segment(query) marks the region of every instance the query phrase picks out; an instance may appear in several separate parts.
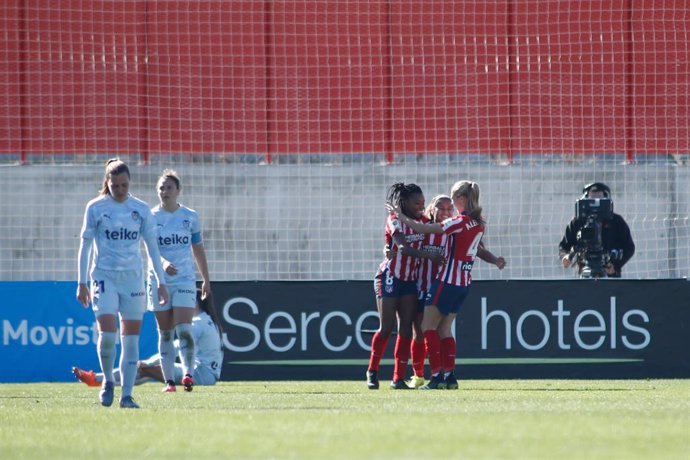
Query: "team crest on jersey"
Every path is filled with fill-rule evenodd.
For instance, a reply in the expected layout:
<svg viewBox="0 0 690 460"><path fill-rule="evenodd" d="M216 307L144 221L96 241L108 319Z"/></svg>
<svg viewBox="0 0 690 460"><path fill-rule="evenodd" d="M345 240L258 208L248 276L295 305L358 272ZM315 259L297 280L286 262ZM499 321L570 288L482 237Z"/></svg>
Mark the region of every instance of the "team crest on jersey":
<svg viewBox="0 0 690 460"><path fill-rule="evenodd" d="M392 293L393 291L393 286L389 285L386 285L385 288L384 288L387 293Z"/></svg>
<svg viewBox="0 0 690 460"><path fill-rule="evenodd" d="M185 230L189 230L191 226L191 224L190 220L186 219L184 221L183 219L182 225Z"/></svg>
<svg viewBox="0 0 690 460"><path fill-rule="evenodd" d="M134 221L139 221L140 219L140 215L138 211L132 211L131 216Z"/></svg>

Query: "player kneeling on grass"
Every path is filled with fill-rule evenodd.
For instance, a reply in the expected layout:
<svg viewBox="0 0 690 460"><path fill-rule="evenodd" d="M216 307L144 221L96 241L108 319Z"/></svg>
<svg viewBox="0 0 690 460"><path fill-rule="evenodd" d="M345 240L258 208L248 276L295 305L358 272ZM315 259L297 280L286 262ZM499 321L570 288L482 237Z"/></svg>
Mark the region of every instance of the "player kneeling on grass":
<svg viewBox="0 0 690 460"><path fill-rule="evenodd" d="M220 378L223 356L220 324L210 296L201 300L201 291L197 291L195 314L192 321L192 334L197 345L192 375L196 385L214 385ZM156 354L150 358L137 363L137 372L135 384L139 385L147 382L156 381L165 383L160 361L160 356ZM103 379L103 374L74 367L73 372L76 378L89 386L100 386ZM184 375L184 371L181 363L175 363L175 380L180 382ZM117 368L114 372L114 378L117 385L121 384L120 372Z"/></svg>

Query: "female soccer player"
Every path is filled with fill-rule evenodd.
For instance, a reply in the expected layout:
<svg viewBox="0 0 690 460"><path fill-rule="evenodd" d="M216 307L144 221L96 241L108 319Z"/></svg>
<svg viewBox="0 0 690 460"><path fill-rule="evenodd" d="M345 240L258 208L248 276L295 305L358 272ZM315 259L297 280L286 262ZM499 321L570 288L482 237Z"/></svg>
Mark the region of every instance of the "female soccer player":
<svg viewBox="0 0 690 460"><path fill-rule="evenodd" d="M192 374L195 385L214 385L220 378L223 358L221 328L220 322L212 303L211 296L201 299L201 291L197 290L195 315L192 321L192 332L196 346L195 360ZM146 360L139 361L136 385L154 380L166 383L161 368L160 355L156 354ZM72 371L77 379L89 386L100 386L103 379L103 374L88 370L84 370L73 366ZM185 374L181 363L176 362L174 372L176 381L183 378ZM120 384L120 370L115 368L114 373L116 386Z"/></svg>
<svg viewBox="0 0 690 460"><path fill-rule="evenodd" d="M395 212L403 223L419 233L448 234L448 242L446 246L446 260L442 265L437 279L433 281L428 295L422 323L426 350L431 370L431 381L421 389L431 389L458 388L457 380L452 371L445 376L442 372L441 343L438 329L449 330L451 325L468 293L471 282L471 270L485 230L485 223L481 214L482 209L479 205L479 187L476 183L464 180L455 183L451 190L451 197L459 214L440 223L422 223L409 218L399 207L388 206L389 210Z"/></svg>
<svg viewBox="0 0 690 460"><path fill-rule="evenodd" d="M416 281L418 273L418 257L433 258L437 263L442 260L440 255L426 253L420 250L423 235L414 231L407 225L403 223L392 213L387 220L385 228L385 236L386 247L393 255L390 259L386 257L380 265L374 281L374 285L380 321L380 326L373 336L372 341L369 367L366 373L368 389L379 389L378 371L380 361L395 323L396 315L398 320L398 333L394 352L395 362L393 379L391 385L392 389L409 389L403 380L409 359L413 320L415 315L417 300L417 292ZM389 189L386 201L393 205L410 221L421 219L424 209L424 196L420 187L414 184L395 183Z"/></svg>
<svg viewBox="0 0 690 460"><path fill-rule="evenodd" d="M195 344L192 332L192 322L195 307L196 283L195 261L202 278L201 290L203 299L211 295L211 290L206 256L202 238L200 220L197 212L180 204L178 200L181 191L180 180L176 172L172 170L164 170L157 182L157 189L160 202L152 211L157 226L158 245L161 259L165 272L165 279L170 295L170 301L164 305L159 305L153 301L151 294L156 284L155 272L150 271L149 284L152 288L149 293L149 308L155 312L159 336L159 353L161 357L161 366L166 384L163 392L176 392L176 380L174 375L175 349L173 341L175 332L179 340L181 361L184 374L180 381L186 391L192 391L194 383L192 374L195 360Z"/></svg>
<svg viewBox="0 0 690 460"><path fill-rule="evenodd" d="M432 283L437 277L440 267L429 259L422 259L419 264L418 289L418 299L417 313L413 325L413 338L411 348L411 354L413 373L411 379L406 383L413 388L419 388L425 384L424 375L425 352L424 335L421 328L427 294ZM439 223L453 216L454 210L452 199L446 195L437 195L432 200L430 204L426 209L424 214L428 221ZM444 371L453 372L455 364L455 342L449 324L447 328L439 330L441 342L441 353ZM430 233L425 235L421 250L433 252L444 255L446 250L447 234L440 234ZM477 253L477 257L487 262L495 265L502 270L505 266L505 258L497 257L483 246L482 242Z"/></svg>
<svg viewBox="0 0 690 460"><path fill-rule="evenodd" d="M424 374L425 352L424 338L421 327L425 304L425 300L428 290L438 271L439 266L430 259L422 259L419 264L419 270L417 282L418 298L416 314L413 324L413 335L410 352L412 363L413 375L407 383L411 388L417 388L424 385ZM454 210L452 200L446 195L436 195L423 213L428 222L441 222L446 219L452 217ZM435 253L441 256L445 254L446 234L425 234L421 249L430 253Z"/></svg>
<svg viewBox="0 0 690 460"><path fill-rule="evenodd" d="M153 268L159 281L158 292L159 304L165 304L169 301L155 233L155 222L147 204L129 194L130 173L126 164L118 159L112 159L107 162L102 188L99 196L86 205L78 255L78 280L77 299L86 309L91 300L99 331L97 346L101 369L105 376L99 396L102 406L111 406L114 398L114 382L113 371L116 353L117 314L120 319L121 348L120 365L122 376L122 394L120 400L120 408L139 408L132 398L132 393L139 354L139 333L146 306L145 282L143 272L143 259L139 242L143 238L148 254L154 262ZM94 248L90 276L90 291L87 285L87 274L92 244Z"/></svg>

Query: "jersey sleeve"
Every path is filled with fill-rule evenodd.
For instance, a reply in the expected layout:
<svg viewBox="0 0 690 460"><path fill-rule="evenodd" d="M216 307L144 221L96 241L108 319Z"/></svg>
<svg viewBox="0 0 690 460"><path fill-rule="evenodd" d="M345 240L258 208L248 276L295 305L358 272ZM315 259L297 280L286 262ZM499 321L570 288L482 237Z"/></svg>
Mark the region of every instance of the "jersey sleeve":
<svg viewBox="0 0 690 460"><path fill-rule="evenodd" d="M87 279L87 274L93 239L87 238L81 238L81 240L78 255L78 284L85 284Z"/></svg>
<svg viewBox="0 0 690 460"><path fill-rule="evenodd" d="M97 224L95 216L94 217L93 206L90 204L88 204L85 210L82 228L80 234L81 238L86 239L94 239L96 232L96 228Z"/></svg>
<svg viewBox="0 0 690 460"><path fill-rule="evenodd" d="M402 233L403 231L402 224L399 218L394 214L390 214L386 222L386 233L392 235L396 233Z"/></svg>
<svg viewBox="0 0 690 460"><path fill-rule="evenodd" d="M142 222L142 234L147 250L149 256L149 260L156 275L159 284L165 284L165 277L158 245L155 219L150 209L144 208L146 210L142 212L143 221Z"/></svg>
<svg viewBox="0 0 690 460"><path fill-rule="evenodd" d="M203 324L204 320L203 316L195 315L192 321L192 335L195 343L199 343L200 339L203 334Z"/></svg>
<svg viewBox="0 0 690 460"><path fill-rule="evenodd" d="M201 224L199 216L196 212L191 212L191 244L199 244L203 242L201 228Z"/></svg>
<svg viewBox="0 0 690 460"><path fill-rule="evenodd" d="M93 207L90 203L85 210L82 228L80 234L81 239L78 254L78 284L86 283L87 278L87 274L91 250L96 233L96 220L93 211Z"/></svg>
<svg viewBox="0 0 690 460"><path fill-rule="evenodd" d="M448 235L461 232L464 229L465 217L464 215L454 216L449 218L445 220L441 223L443 229L443 233Z"/></svg>

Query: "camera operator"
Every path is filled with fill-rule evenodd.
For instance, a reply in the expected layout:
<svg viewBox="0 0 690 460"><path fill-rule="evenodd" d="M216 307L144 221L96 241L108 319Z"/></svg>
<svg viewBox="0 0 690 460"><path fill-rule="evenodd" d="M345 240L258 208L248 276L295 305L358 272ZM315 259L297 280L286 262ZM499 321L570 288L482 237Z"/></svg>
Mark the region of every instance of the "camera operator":
<svg viewBox="0 0 690 460"><path fill-rule="evenodd" d="M611 215L600 222L601 228L600 232L602 257L600 258L602 266L600 272L594 269L589 276L595 277L609 277L620 278L623 265L633 256L635 249L629 227L623 218L619 215L612 212ZM582 254L581 236L583 228L587 226L587 221L577 216L568 224L565 234L559 245L559 253L563 266L567 268L576 260L579 274L584 277L588 276L583 270L588 263L587 256ZM582 199L610 198L610 188L601 182L595 182L584 187Z"/></svg>

